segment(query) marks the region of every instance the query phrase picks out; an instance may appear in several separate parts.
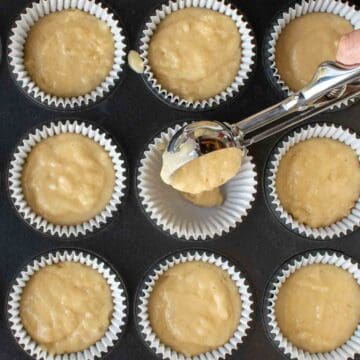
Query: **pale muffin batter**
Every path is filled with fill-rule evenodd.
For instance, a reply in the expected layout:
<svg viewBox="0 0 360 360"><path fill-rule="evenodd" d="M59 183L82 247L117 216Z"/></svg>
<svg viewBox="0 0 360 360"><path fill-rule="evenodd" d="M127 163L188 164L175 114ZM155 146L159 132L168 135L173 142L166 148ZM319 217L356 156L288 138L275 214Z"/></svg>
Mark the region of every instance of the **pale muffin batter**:
<svg viewBox="0 0 360 360"><path fill-rule="evenodd" d="M230 17L209 9L197 8L187 8L172 13L164 18L158 26L150 41L148 57L151 70L162 87L184 99L191 101L207 99L218 94L232 84L239 70L241 55L240 34L234 22Z"/></svg>
<svg viewBox="0 0 360 360"><path fill-rule="evenodd" d="M344 343L351 337L360 321L360 288L356 281L350 273L333 265L319 264L314 264L299 269L287 279L280 289L275 306L276 319L283 335L294 345L303 350L311 352L326 352L336 349Z"/></svg>
<svg viewBox="0 0 360 360"><path fill-rule="evenodd" d="M144 71L144 66L142 58L141 58L139 53L133 50L130 50L128 54L128 64L131 69L137 73L143 73Z"/></svg>
<svg viewBox="0 0 360 360"><path fill-rule="evenodd" d="M326 138L314 138L296 144L287 151L280 162L276 179L276 188L281 206L299 222L310 226L314 228L328 226L349 215L360 195L360 165L355 152L348 146L338 141Z"/></svg>
<svg viewBox="0 0 360 360"><path fill-rule="evenodd" d="M30 30L24 46L24 61L25 67L31 78L39 88L48 94L61 97L71 97L84 95L92 91L103 82L108 75L113 65L114 53L114 43L112 33L106 23L89 14L79 10L64 10L59 12L55 12L45 16L35 23Z"/></svg>
<svg viewBox="0 0 360 360"><path fill-rule="evenodd" d="M293 20L283 29L276 44L276 51L275 55L277 68L281 78L290 89L294 91L300 90L310 82L319 64L327 60L336 60L337 47L341 36L352 31L353 27L349 21L339 16L328 13L310 13Z"/></svg>
<svg viewBox="0 0 360 360"><path fill-rule="evenodd" d="M215 188L215 189L209 191L205 191L197 194L193 194L184 192L180 192L183 198L184 198L195 205L201 207L211 207L220 206L222 205L224 200L221 192L219 188Z"/></svg>
<svg viewBox="0 0 360 360"><path fill-rule="evenodd" d="M162 343L174 350L187 356L192 356L215 349L227 343L232 336L239 323L241 308L241 300L236 286L232 279L221 269L214 265L196 261L191 261L176 265L164 273L157 281L150 295L148 308L151 327Z"/></svg>
<svg viewBox="0 0 360 360"><path fill-rule="evenodd" d="M33 275L26 285L21 296L20 313L22 322L26 330L34 341L47 351L53 354L62 354L82 351L98 341L105 333L109 325L113 307L111 291L106 281L97 271L79 263L66 262L44 267Z"/></svg>
<svg viewBox="0 0 360 360"><path fill-rule="evenodd" d="M195 194L212 190L222 185L236 175L240 168L242 157L242 151L234 147L214 151L199 157L187 163L174 172L174 173L169 179L162 177L163 181L180 191Z"/></svg>
<svg viewBox="0 0 360 360"><path fill-rule="evenodd" d="M112 196L115 178L114 168L111 159L106 151L94 141L84 136L71 133L65 133L44 139L32 149L26 161L22 175L22 186L25 199L34 212L50 222L60 225L73 225L80 224L94 217L104 209Z"/></svg>

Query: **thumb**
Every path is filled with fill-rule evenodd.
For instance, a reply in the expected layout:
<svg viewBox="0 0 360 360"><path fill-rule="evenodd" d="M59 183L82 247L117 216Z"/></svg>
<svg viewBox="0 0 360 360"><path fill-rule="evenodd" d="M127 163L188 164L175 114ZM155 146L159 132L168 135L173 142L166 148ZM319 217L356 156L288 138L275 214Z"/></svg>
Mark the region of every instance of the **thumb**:
<svg viewBox="0 0 360 360"><path fill-rule="evenodd" d="M337 61L348 65L356 64L360 64L360 30L356 30L341 37L338 47L336 58Z"/></svg>

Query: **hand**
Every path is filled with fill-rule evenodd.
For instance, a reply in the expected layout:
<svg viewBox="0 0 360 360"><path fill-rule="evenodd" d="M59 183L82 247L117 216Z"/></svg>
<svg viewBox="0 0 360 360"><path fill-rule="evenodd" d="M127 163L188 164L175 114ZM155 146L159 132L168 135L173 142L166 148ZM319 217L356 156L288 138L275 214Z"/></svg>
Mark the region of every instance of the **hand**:
<svg viewBox="0 0 360 360"><path fill-rule="evenodd" d="M356 64L360 64L360 30L356 30L352 32L345 35L341 37L338 47L336 58L337 61L344 64L351 65Z"/></svg>

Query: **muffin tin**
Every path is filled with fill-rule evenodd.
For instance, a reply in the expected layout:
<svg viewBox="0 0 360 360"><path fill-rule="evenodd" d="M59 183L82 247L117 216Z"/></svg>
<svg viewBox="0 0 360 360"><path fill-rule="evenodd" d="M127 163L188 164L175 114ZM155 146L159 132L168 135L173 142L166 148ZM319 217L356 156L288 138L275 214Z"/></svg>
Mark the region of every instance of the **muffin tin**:
<svg viewBox="0 0 360 360"><path fill-rule="evenodd" d="M142 280L159 260L170 253L200 249L221 254L243 270L251 287L254 304L253 320L244 342L227 359L280 359L284 357L268 334L264 317L263 301L266 296L266 288L279 266L290 259L306 251L319 250L332 250L349 256L356 261L360 260L359 229L331 240L315 241L291 231L279 222L266 198L265 179L265 167L274 147L289 131L285 132L253 146L248 150L255 164L258 185L255 196L247 215L229 232L205 241L184 241L160 230L148 218L141 205L137 194L136 183L137 167L144 154L144 148L160 131L181 122L199 119L213 119L232 122L258 111L280 100L281 96L272 87L266 78L262 58L258 62L251 78L237 98L214 110L185 112L162 101L148 89L140 75L126 69L123 82L110 93L102 102L76 112L76 119L90 122L108 132L120 145L127 160L128 174L126 183L128 192L112 221L100 231L68 240L47 236L35 231L19 218L10 201L7 180L7 168L19 140L33 128L47 122L74 118L72 112L60 112L53 108L40 106L23 94L11 78L5 51L0 66L0 171L1 175L0 192L0 292L3 306L0 318L0 358L21 360L31 358L18 345L12 336L6 318L6 296L14 279L23 266L42 253L66 247L97 253L112 265L122 278L129 296L129 319L121 339L105 358L110 359L155 359L159 357L144 344L136 325L135 300L136 291L141 288ZM160 5L156 0L110 0L103 3L121 17L130 48L135 48L142 26L153 9ZM246 17L254 31L257 45L261 44L274 17L281 9L289 5L287 0L232 1ZM359 105L355 104L347 109L318 116L307 122L335 123L360 134L359 114ZM0 33L2 44L7 43L9 34L14 21L30 2L3 0L0 4ZM356 0L355 4L360 6L360 1Z"/></svg>

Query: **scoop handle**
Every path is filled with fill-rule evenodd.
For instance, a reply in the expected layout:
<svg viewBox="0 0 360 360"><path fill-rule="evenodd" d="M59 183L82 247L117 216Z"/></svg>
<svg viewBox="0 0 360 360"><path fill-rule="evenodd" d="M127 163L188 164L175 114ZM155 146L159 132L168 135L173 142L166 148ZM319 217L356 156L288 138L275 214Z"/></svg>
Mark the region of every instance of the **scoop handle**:
<svg viewBox="0 0 360 360"><path fill-rule="evenodd" d="M291 116L290 118L286 119L279 124L275 125L270 128L260 132L260 133L244 139L241 144L246 147L259 142L265 139L282 131L292 127L295 125L299 124L308 119L328 109L332 106L340 103L341 101L337 100L333 100L332 102L329 102L327 107L323 108L312 108L299 114ZM350 100L355 98L360 95L360 88L357 91L347 97L341 100Z"/></svg>
<svg viewBox="0 0 360 360"><path fill-rule="evenodd" d="M349 66L334 62L324 62L318 68L312 80L306 87L290 96L286 99L270 107L236 123L230 126L235 134L241 134L245 146L262 140L285 129L301 122L328 109L332 106L340 103L345 100L349 100L360 95L360 64L353 65ZM246 140L246 136L254 132L267 127L267 129L258 134ZM268 128L271 124L280 119L286 119L276 126Z"/></svg>

